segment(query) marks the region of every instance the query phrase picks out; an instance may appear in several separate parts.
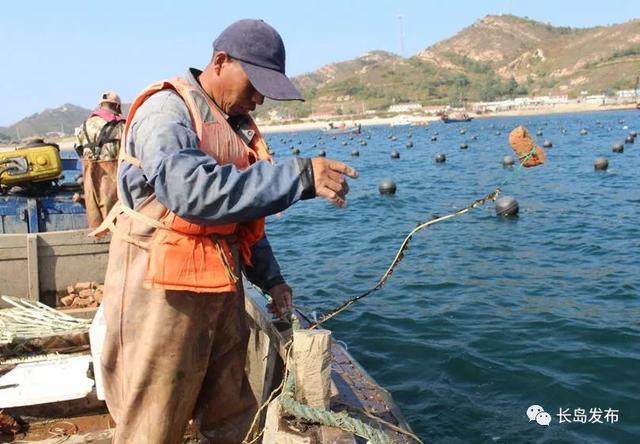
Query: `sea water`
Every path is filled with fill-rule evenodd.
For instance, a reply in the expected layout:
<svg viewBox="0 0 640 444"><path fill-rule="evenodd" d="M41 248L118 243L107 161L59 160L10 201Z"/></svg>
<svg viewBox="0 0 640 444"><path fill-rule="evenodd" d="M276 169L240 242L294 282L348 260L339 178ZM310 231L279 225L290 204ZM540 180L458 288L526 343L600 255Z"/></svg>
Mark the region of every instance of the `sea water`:
<svg viewBox="0 0 640 444"><path fill-rule="evenodd" d="M301 156L313 157L325 149L327 157L344 161L357 169L361 177L351 181L347 207L341 210L320 199L301 202L268 221L268 236L285 275L294 290L295 303L308 312L322 313L373 286L391 263L404 237L417 223L455 211L491 191L508 177L503 193L519 200L520 212L516 218L497 217L491 204L418 233L387 285L326 324L375 379L391 393L416 433L427 442L458 443L495 442L513 443L540 442L638 443L640 437L640 143L625 145L624 154L611 153L613 143L623 143L628 132L640 130L640 112L624 111L503 118L484 118L457 124L433 123L425 127L364 127L361 135L328 136L319 131L273 134L267 138L278 159L291 158L291 146L301 149ZM510 129L525 124L540 145L546 138L552 142L545 165L523 170L503 168L502 157L513 154L507 142ZM548 427L527 416L527 408L538 404L552 418ZM381 196L376 187L383 178L392 178L399 188L395 196ZM609 157L609 171L594 171L593 162L597 156ZM436 164L434 158L440 151L448 156L445 164ZM400 151L400 159L390 159L391 149ZM350 156L353 149L359 149L360 157Z"/></svg>

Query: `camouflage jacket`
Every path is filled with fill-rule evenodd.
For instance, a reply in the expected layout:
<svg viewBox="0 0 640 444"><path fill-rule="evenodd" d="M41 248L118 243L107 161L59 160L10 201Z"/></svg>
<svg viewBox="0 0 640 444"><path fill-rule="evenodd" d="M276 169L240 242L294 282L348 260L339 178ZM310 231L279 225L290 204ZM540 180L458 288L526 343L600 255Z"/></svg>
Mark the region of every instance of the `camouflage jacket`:
<svg viewBox="0 0 640 444"><path fill-rule="evenodd" d="M121 121L117 123L108 124L106 120L99 116L93 116L86 120L83 125L75 129L75 133L77 140L76 149L83 158L89 160L116 160L119 154L120 144L125 122Z"/></svg>

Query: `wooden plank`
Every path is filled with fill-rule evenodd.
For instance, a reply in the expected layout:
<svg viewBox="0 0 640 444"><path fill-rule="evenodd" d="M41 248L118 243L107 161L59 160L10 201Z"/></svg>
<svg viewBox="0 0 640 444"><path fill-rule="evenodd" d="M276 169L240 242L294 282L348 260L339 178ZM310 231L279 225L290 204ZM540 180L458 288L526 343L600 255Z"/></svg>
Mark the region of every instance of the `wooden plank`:
<svg viewBox="0 0 640 444"><path fill-rule="evenodd" d="M274 326L272 322L267 317L268 315L265 310L261 309L257 302L253 299L249 293L247 293L245 299L245 309L247 314L260 329L267 335L278 351L281 357L284 358L285 351L284 346L285 341L283 337ZM246 288L244 292L248 292Z"/></svg>
<svg viewBox="0 0 640 444"><path fill-rule="evenodd" d="M24 248L25 242L25 238L26 234L2 234L2 249Z"/></svg>
<svg viewBox="0 0 640 444"><path fill-rule="evenodd" d="M38 234L28 234L26 238L27 242L27 261L28 293L28 299L35 301L39 301L40 296L39 275L38 244Z"/></svg>
<svg viewBox="0 0 640 444"><path fill-rule="evenodd" d="M84 255L107 254L109 250L109 244L87 244L65 245L59 245L53 246L40 244L40 257L47 257L56 256L58 257L65 256Z"/></svg>
<svg viewBox="0 0 640 444"><path fill-rule="evenodd" d="M19 260L23 261L27 259L27 251L25 247L26 242L23 235L23 239L21 247L11 248L0 248L0 261Z"/></svg>
<svg viewBox="0 0 640 444"><path fill-rule="evenodd" d="M65 245L90 244L108 244L110 241L110 235L101 238L89 237L88 234L92 231L88 229L82 229L80 230L56 231L40 233L42 243L50 246Z"/></svg>

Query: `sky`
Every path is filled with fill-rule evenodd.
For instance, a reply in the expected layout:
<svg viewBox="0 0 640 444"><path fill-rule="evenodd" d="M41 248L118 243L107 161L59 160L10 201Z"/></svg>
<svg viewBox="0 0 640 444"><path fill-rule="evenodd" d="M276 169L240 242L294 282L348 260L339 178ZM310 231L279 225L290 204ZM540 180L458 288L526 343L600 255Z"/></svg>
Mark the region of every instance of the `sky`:
<svg viewBox="0 0 640 444"><path fill-rule="evenodd" d="M415 0L376 0L275 1L261 0L227 1L110 0L100 2L93 0L8 0L0 5L0 126L7 126L31 114L67 103L93 108L102 92L112 90L117 91L125 102L130 102L141 88L157 80L181 74L189 67L203 68L211 57L212 41L225 27L240 18L260 18L275 27L283 37L287 53L287 74L291 76L313 71L326 64L352 59L372 50L381 49L408 57L452 35L486 15L508 13L560 26L583 27L620 23L640 16L636 0L566 0L459 0L455 1Z"/></svg>

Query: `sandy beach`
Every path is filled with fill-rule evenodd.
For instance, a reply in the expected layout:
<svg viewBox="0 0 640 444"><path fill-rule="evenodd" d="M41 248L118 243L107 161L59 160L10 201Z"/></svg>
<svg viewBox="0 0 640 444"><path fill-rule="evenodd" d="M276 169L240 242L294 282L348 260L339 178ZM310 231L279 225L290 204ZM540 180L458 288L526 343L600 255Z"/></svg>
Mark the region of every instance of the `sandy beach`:
<svg viewBox="0 0 640 444"><path fill-rule="evenodd" d="M537 107L490 113L478 115L472 114L474 119L497 117L527 116L553 114L606 111L629 109L634 109L634 104L616 105L601 105L582 103L572 103L568 104L560 104L551 106ZM336 116L335 120L310 121L297 123L269 124L261 124L260 128L263 133L281 133L324 129L328 127L328 123L332 122L337 125L344 123L348 127L359 123L363 126L382 125L388 125L398 120L400 116L396 116L384 118L377 117L368 119L347 119ZM438 121L439 117L435 116L411 115L412 118L427 123Z"/></svg>

